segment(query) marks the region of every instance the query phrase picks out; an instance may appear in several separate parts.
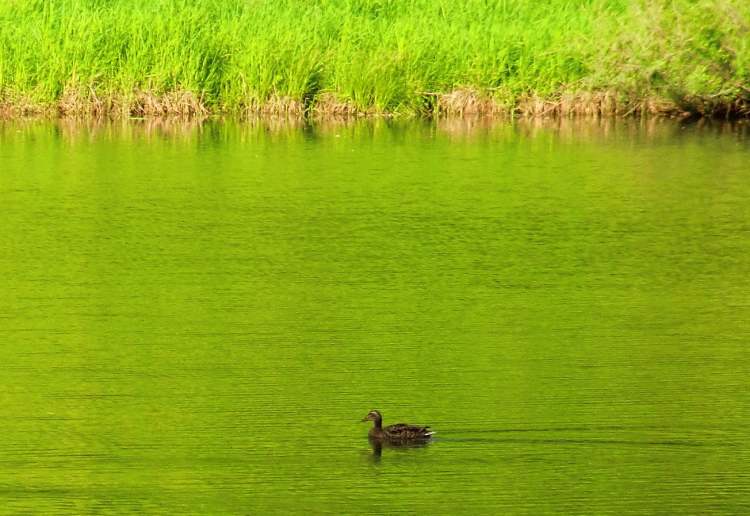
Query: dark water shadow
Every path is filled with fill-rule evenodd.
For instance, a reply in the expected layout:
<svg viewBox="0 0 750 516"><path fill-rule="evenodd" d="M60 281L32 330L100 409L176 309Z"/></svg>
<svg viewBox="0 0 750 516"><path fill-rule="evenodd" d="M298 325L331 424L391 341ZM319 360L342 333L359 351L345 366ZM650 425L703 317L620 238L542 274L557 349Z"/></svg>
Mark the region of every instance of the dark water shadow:
<svg viewBox="0 0 750 516"><path fill-rule="evenodd" d="M404 443L384 441L370 438L368 439L372 452L372 456L375 461L379 461L383 454L384 450L388 450L387 453L396 452L407 452L410 450L421 449L430 445L432 441L425 441Z"/></svg>
<svg viewBox="0 0 750 516"><path fill-rule="evenodd" d="M572 432L583 434L594 432L621 432L651 430L664 430L668 427L599 426L593 427L582 426L580 427L526 428L516 429L482 429L463 431L454 431L446 430L434 438L435 442L456 443L519 444L554 445L587 445L648 446L716 447L734 447L739 445L732 442L722 442L683 438L665 438L629 439L614 437L557 437L504 437L508 434L518 434L564 432ZM500 434L504 436L492 437L492 434Z"/></svg>
<svg viewBox="0 0 750 516"><path fill-rule="evenodd" d="M447 429L442 429L440 433L481 434L521 433L565 432L591 432L614 431L623 431L666 430L671 427L665 426L655 426L657 425L644 426L606 425L608 426L576 426L544 427L536 428L532 427L516 428L488 429L455 430Z"/></svg>
<svg viewBox="0 0 750 516"><path fill-rule="evenodd" d="M445 437L435 440L442 442L466 443L525 444L554 445L604 445L647 446L677 446L690 447L725 446L729 447L738 445L731 443L710 443L698 441L684 440L648 440L602 439L552 438L548 439L520 438L502 438Z"/></svg>

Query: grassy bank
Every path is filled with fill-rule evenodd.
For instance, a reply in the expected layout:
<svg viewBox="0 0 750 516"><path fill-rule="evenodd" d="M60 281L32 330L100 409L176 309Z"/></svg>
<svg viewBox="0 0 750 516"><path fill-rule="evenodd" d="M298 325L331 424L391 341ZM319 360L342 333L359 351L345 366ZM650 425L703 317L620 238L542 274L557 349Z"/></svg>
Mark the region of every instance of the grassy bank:
<svg viewBox="0 0 750 516"><path fill-rule="evenodd" d="M429 114L508 113L542 114L651 112L750 115L750 3L745 0L613 0L609 1L449 0L9 0L0 4L0 111L8 115L35 113L147 115L158 114L244 113L341 114L360 113Z"/></svg>

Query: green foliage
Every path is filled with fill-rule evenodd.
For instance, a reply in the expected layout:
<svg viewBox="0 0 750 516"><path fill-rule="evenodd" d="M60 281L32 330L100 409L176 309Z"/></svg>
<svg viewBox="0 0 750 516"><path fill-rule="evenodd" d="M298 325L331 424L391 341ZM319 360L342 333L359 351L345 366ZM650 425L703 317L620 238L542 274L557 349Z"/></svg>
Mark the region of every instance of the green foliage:
<svg viewBox="0 0 750 516"><path fill-rule="evenodd" d="M748 98L750 3L740 0L611 0L550 0L544 3L527 0L280 0L13 0L0 3L0 99L20 95L33 102L54 104L70 91L128 100L143 91L156 96L177 92L191 92L213 111L235 111L283 99L309 104L325 94L360 109L412 113L424 108L425 93L447 93L464 87L501 102L528 96L551 100L562 94L586 91L612 91L628 97L658 96L689 105L715 98L718 103Z"/></svg>
<svg viewBox="0 0 750 516"><path fill-rule="evenodd" d="M738 0L649 1L643 0L636 3L619 19L607 20L607 31L615 36L610 41L606 41L589 78L591 86L613 88L636 97L658 96L671 99L687 110L703 112L719 111L734 103L750 102L750 3Z"/></svg>

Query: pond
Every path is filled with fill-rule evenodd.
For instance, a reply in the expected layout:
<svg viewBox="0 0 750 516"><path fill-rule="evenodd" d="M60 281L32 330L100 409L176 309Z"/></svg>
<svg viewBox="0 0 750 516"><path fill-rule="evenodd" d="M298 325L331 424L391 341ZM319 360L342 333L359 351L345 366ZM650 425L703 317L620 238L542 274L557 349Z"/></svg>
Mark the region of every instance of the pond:
<svg viewBox="0 0 750 516"><path fill-rule="evenodd" d="M355 513L512 514L573 513L746 513L750 508L750 130L744 125L644 121L472 122L402 123L379 121L306 125L286 122L125 123L5 122L0 125L0 385L0 503L10 512L140 512L177 514ZM373 450L362 417L379 408L386 423L428 424L438 433L427 447Z"/></svg>

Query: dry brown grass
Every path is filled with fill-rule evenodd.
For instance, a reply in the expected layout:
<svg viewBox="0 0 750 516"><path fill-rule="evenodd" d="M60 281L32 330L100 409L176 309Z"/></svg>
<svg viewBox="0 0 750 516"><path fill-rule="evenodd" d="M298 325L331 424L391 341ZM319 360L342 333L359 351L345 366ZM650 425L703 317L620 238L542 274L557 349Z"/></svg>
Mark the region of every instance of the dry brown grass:
<svg viewBox="0 0 750 516"><path fill-rule="evenodd" d="M254 117L260 115L275 116L298 117L302 117L305 111L305 107L302 101L288 97L280 96L273 96L263 102L253 100L248 102L242 106L241 115L248 117Z"/></svg>
<svg viewBox="0 0 750 516"><path fill-rule="evenodd" d="M350 102L339 100L335 95L328 93L322 93L310 107L309 112L314 118L343 118L367 116L368 114L373 115L373 111L369 113L358 109L355 105Z"/></svg>
<svg viewBox="0 0 750 516"><path fill-rule="evenodd" d="M20 95L15 95L8 93L0 94L0 119L24 118L29 117L41 116L46 115L49 108L34 102L26 96Z"/></svg>
<svg viewBox="0 0 750 516"><path fill-rule="evenodd" d="M634 115L671 116L683 116L689 114L674 102L665 99L651 98L632 101L613 92L593 92L565 93L546 98L533 95L522 96L511 103L496 100L490 95L484 95L475 90L461 89L445 94L437 94L437 112L439 116L447 117L482 116L517 116L533 118L562 117L618 117Z"/></svg>
<svg viewBox="0 0 750 516"><path fill-rule="evenodd" d="M163 94L156 94L151 92L139 91L124 95L99 96L95 91L68 90L64 92L56 107L60 116L64 117L69 116L78 117L82 116L101 117L149 117L170 116L187 117L208 115L210 111L206 106L200 96L188 91L176 91Z"/></svg>
<svg viewBox="0 0 750 516"><path fill-rule="evenodd" d="M523 116L544 117L550 116L563 117L613 117L635 115L673 116L685 114L683 110L675 103L665 99L650 98L633 101L612 92L584 92L563 94L556 98L550 99L541 99L537 97L522 98L518 103L517 112Z"/></svg>
<svg viewBox="0 0 750 516"><path fill-rule="evenodd" d="M65 90L58 102L53 104L36 103L24 96L5 94L0 97L0 118L46 117L101 118L145 118L154 117L199 118L215 115L238 115L242 118L272 117L324 119L395 116L390 113L359 109L353 103L338 99L334 94L326 93L307 103L290 97L274 96L264 101L251 100L237 109L210 108L199 94L188 91L174 91L161 94L145 91L138 91L126 94L102 96L93 91ZM562 93L546 98L530 95L506 101L471 88L462 88L446 93L422 93L427 107L424 116L442 118L492 118L515 117L535 118L564 117L618 117L637 116L680 117L698 113L718 113L742 117L750 115L750 104L741 100L729 100L718 98L690 98L687 105L658 97L631 100L626 96L609 91L597 92Z"/></svg>
<svg viewBox="0 0 750 516"><path fill-rule="evenodd" d="M184 117L207 116L210 111L200 96L192 92L186 91L175 91L160 95L156 95L149 92L139 92L135 95L133 100L124 108L120 107L119 111L126 111L131 116L139 116L143 117L173 115Z"/></svg>
<svg viewBox="0 0 750 516"><path fill-rule="evenodd" d="M436 111L439 116L457 117L468 116L488 116L505 115L510 114L511 110L508 106L498 102L474 89L462 88L448 93L428 94L436 97Z"/></svg>

